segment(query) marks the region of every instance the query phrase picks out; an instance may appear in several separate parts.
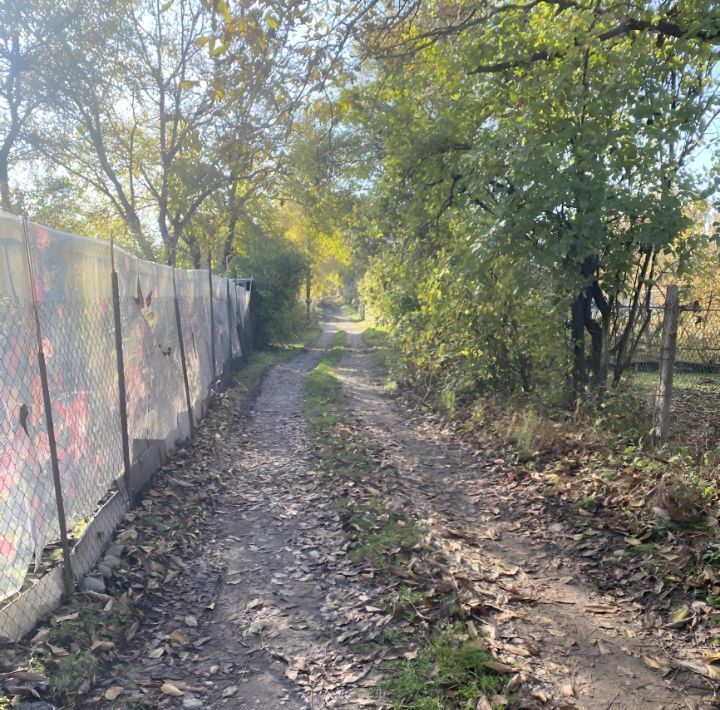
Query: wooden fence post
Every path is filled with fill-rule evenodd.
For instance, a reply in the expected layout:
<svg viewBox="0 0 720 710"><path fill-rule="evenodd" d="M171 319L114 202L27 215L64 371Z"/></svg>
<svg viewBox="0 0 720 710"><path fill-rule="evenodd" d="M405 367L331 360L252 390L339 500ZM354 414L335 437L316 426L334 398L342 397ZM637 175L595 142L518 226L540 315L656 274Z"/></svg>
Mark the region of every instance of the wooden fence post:
<svg viewBox="0 0 720 710"><path fill-rule="evenodd" d="M232 337L232 331L231 331L233 319L232 318L232 309L230 291L230 279L226 276L226 296L227 304L228 326L229 345L228 346L228 371L230 370L233 360Z"/></svg>
<svg viewBox="0 0 720 710"><path fill-rule="evenodd" d="M209 283L210 305L210 323L211 345L212 370L213 374L213 385L217 376L216 365L215 325L214 322L214 306L213 302L214 298L214 294L212 274L212 269L211 252L208 252L208 273Z"/></svg>
<svg viewBox="0 0 720 710"><path fill-rule="evenodd" d="M680 309L679 300L679 288L675 284L668 286L665 303L659 367L659 380L655 400L652 436L657 443L665 440L669 432L670 416L672 397L673 375L677 344L677 335Z"/></svg>
<svg viewBox="0 0 720 710"><path fill-rule="evenodd" d="M113 306L116 358L118 379L119 413L120 419L125 483L128 499L132 498L137 491L133 491L131 477L131 464L129 438L127 404L127 394L124 367L124 359L122 335L121 305L120 300L118 276L115 265L114 252L114 241L112 233L110 239L111 265L111 281Z"/></svg>
<svg viewBox="0 0 720 710"><path fill-rule="evenodd" d="M181 316L175 276L175 269L173 266L173 285L176 326L179 342L179 350L181 361L186 402L188 413L189 424L191 435L195 428L194 418L190 393L185 349L184 344Z"/></svg>
<svg viewBox="0 0 720 710"><path fill-rule="evenodd" d="M66 595L72 594L74 585L68 538L61 479L59 469L59 462L50 394L46 363L44 353L34 274L27 221L27 217L23 216L23 227L29 276L38 352L37 355L42 393L52 472L63 560L63 575L64 591Z"/></svg>

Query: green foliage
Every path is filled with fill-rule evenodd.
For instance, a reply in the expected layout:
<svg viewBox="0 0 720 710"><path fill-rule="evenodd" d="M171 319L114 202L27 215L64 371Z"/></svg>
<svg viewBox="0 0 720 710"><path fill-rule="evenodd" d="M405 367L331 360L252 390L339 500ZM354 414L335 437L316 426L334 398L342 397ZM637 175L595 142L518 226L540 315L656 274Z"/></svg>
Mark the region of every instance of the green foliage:
<svg viewBox="0 0 720 710"><path fill-rule="evenodd" d="M380 685L380 689L392 708L415 710L441 710L448 708L474 709L481 697L491 696L499 692L501 686L498 676L486 667L485 663L492 659L481 639L467 640L460 624L452 625L448 624L430 638L415 659L393 661L387 665L387 676Z"/></svg>
<svg viewBox="0 0 720 710"><path fill-rule="evenodd" d="M298 297L306 271L306 263L304 258L292 244L282 238L261 233L244 240L243 253L233 258L230 265L231 273L237 276L252 276L255 280L253 285L252 314L254 321L254 333L259 345L274 344L291 339L297 332L303 316Z"/></svg>
<svg viewBox="0 0 720 710"><path fill-rule="evenodd" d="M604 6L571 6L558 13L547 3L528 6L490 6L492 22L473 17L447 25L433 6L420 9L416 19L383 36L383 51L394 42L404 46L395 62L382 53L376 82L346 92L353 122L376 140L383 161L369 197L359 257L369 263L362 293L413 368L415 384L442 394L447 408L453 411L482 392L531 392L546 403L565 403L571 369L581 388L587 384L583 369L591 370L597 390L604 391L609 359L618 357L628 304L664 275L686 273L694 252L707 241L701 218L694 227L689 216L712 187L712 178L690 170L692 152L707 130L707 119L718 106L716 56L708 43L617 31L618 18ZM606 326L591 352L583 340L601 321ZM718 13L706 3L687 13L715 19ZM571 338L567 325L575 304L581 325ZM655 8L643 3L634 10L652 17ZM591 298L604 310L601 317L590 310ZM472 10L458 6L459 17Z"/></svg>

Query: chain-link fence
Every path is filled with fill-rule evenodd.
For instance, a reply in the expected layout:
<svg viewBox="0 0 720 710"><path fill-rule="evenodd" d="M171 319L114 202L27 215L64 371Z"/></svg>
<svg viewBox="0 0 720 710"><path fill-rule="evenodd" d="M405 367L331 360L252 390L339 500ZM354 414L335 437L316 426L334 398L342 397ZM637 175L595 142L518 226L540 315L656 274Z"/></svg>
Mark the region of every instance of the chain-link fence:
<svg viewBox="0 0 720 710"><path fill-rule="evenodd" d="M133 465L154 445L167 453L187 436L204 411L211 388L241 354L249 300L249 285L210 274L207 270L183 271L141 260L104 242L55 231L0 212L0 637L13 638L56 602L57 585L44 584L67 554L59 540L77 541L101 502L115 489L128 496ZM32 618L14 619L14 609Z"/></svg>
<svg viewBox="0 0 720 710"><path fill-rule="evenodd" d="M720 417L716 414L720 409L720 309L697 302L682 304L679 310L673 370L672 394L668 436L698 451L707 451L716 447L720 442ZM631 384L647 394L651 406L655 406L654 398L660 381L661 349L665 316L664 306L651 306L646 308L638 319L637 332L627 378Z"/></svg>

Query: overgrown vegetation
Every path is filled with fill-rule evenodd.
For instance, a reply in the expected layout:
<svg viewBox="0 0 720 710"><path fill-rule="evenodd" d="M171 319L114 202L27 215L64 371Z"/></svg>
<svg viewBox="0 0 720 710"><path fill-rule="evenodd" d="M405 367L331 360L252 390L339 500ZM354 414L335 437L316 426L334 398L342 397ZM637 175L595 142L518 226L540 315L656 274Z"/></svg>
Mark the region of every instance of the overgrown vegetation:
<svg viewBox="0 0 720 710"><path fill-rule="evenodd" d="M466 710L475 710L479 706L479 699L495 696L502 688L497 674L491 672L486 665L492 658L482 640L478 638L472 639L460 623L443 625L431 635L415 659L395 661L388 663L387 674L380 687L394 707L410 710L443 710L449 707L448 697L454 698L452 706Z"/></svg>

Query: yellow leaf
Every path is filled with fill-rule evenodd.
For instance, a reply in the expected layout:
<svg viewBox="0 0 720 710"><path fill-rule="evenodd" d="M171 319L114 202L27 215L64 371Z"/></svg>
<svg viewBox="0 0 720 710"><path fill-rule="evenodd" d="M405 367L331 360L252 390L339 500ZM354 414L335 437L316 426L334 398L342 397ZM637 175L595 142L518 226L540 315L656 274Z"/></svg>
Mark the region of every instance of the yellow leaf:
<svg viewBox="0 0 720 710"><path fill-rule="evenodd" d="M188 643L188 639L185 633L181 629L177 629L170 634L170 638L174 641L182 645L186 645Z"/></svg>
<svg viewBox="0 0 720 710"><path fill-rule="evenodd" d="M221 13L226 23L230 24L232 21L232 17L228 7L224 0L218 0L216 7L217 11Z"/></svg>

